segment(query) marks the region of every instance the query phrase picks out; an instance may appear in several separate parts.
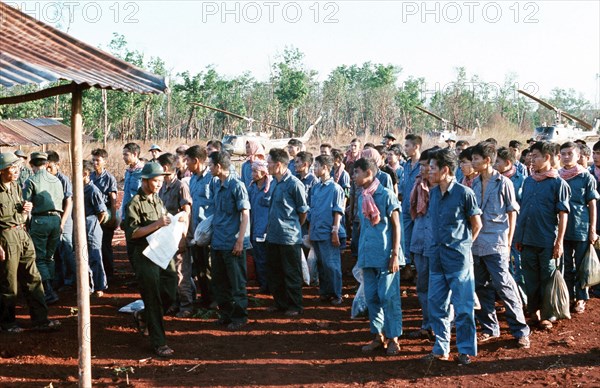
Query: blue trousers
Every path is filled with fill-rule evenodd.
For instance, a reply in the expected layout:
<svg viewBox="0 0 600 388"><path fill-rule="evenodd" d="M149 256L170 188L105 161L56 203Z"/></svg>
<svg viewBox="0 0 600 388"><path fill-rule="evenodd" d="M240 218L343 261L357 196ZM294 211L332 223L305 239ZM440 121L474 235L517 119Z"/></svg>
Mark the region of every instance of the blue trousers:
<svg viewBox="0 0 600 388"><path fill-rule="evenodd" d="M72 221L67 221L60 237L55 256L55 264L56 268L55 277L55 281L57 285L61 285L76 286L76 273L77 273L75 256L73 246L73 225Z"/></svg>
<svg viewBox="0 0 600 388"><path fill-rule="evenodd" d="M402 234L404 237L403 244L402 248L405 253L405 257L406 261L405 264L412 264L412 255L410 249L410 245L411 239L414 223L411 216L409 211L401 213L402 221Z"/></svg>
<svg viewBox="0 0 600 388"><path fill-rule="evenodd" d="M453 273L434 272L431 264L433 260L441 260L437 258L430 258L429 288L428 303L430 322L436 338L432 353L440 355L448 355L450 351L451 325L450 316L450 303L454 305L456 330L456 342L459 353L476 356L477 352L476 331L474 316L474 279L472 267L468 267L461 271Z"/></svg>
<svg viewBox="0 0 600 388"><path fill-rule="evenodd" d="M342 278L340 247L334 247L331 241L311 241L314 250L317 258L317 268L319 276L319 294L322 296L331 296L337 298L341 298L342 294Z"/></svg>
<svg viewBox="0 0 600 388"><path fill-rule="evenodd" d="M374 334L383 334L387 338L395 338L402 335L402 315L400 293L400 279L399 272L394 273L390 273L387 268L363 268L363 276L365 296L368 310L370 325L370 331Z"/></svg>
<svg viewBox="0 0 600 388"><path fill-rule="evenodd" d="M482 332L495 336L500 336L500 328L496 314L495 303L496 292L504 303L506 310L505 316L512 334L515 338L521 338L529 335L530 331L526 323L520 296L517 285L515 281L509 272L509 253L503 254L496 254L481 256L474 256L475 288L481 306L480 310L475 311L476 318L480 323L482 328Z"/></svg>
<svg viewBox="0 0 600 388"><path fill-rule="evenodd" d="M266 242L257 242L255 239L252 243L252 252L254 260L256 277L258 283L261 289L268 289L267 276L267 265Z"/></svg>
<svg viewBox="0 0 600 388"><path fill-rule="evenodd" d="M96 216L86 216L86 226L88 250L88 259L90 275L90 291L103 291L108 287L102 259L102 230Z"/></svg>
<svg viewBox="0 0 600 388"><path fill-rule="evenodd" d="M414 253L413 256L415 266L417 272L416 287L418 299L422 310L422 323L421 328L427 330L431 329L429 318L428 300L429 280L429 258L421 254Z"/></svg>
<svg viewBox="0 0 600 388"><path fill-rule="evenodd" d="M591 244L587 241L578 241L564 240L564 279L569 290L569 295L571 300L589 300L589 295L588 288L582 288L578 273L580 267L584 257Z"/></svg>
<svg viewBox="0 0 600 388"><path fill-rule="evenodd" d="M524 244L521 253L521 260L528 302L528 309L531 314L534 314L541 309L541 305L544 289L556 269L556 261L552 258L553 254L553 247L537 247ZM547 319L550 317L542 317L542 319Z"/></svg>
<svg viewBox="0 0 600 388"><path fill-rule="evenodd" d="M528 305L527 304L527 297L525 291L525 286L522 268L521 259L521 254L516 248L515 244L513 244L510 251L511 259L511 264L509 267L510 272L512 275L517 285L520 297L524 306Z"/></svg>

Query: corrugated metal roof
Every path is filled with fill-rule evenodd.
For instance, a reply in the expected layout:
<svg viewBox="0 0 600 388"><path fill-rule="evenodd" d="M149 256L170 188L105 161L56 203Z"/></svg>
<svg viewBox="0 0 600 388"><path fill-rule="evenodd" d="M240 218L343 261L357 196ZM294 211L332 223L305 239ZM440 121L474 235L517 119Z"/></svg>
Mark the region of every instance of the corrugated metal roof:
<svg viewBox="0 0 600 388"><path fill-rule="evenodd" d="M71 135L69 127L58 121L44 118L38 119L8 120L0 120L0 147L4 147L9 146L13 147L21 145L38 146L46 144L63 144L71 142ZM94 139L90 136L84 134L83 141L91 141Z"/></svg>
<svg viewBox="0 0 600 388"><path fill-rule="evenodd" d="M83 85L87 85L101 88L146 94L167 92L167 88L164 78L140 69L107 53L86 44L62 32L35 19L0 1L0 85L7 87L25 84L51 82L59 80L67 80Z"/></svg>

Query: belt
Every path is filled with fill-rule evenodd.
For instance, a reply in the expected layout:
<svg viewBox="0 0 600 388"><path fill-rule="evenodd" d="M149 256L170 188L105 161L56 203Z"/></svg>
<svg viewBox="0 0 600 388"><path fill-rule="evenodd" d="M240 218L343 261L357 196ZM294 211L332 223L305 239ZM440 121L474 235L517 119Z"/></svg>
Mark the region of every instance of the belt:
<svg viewBox="0 0 600 388"><path fill-rule="evenodd" d="M48 211L40 213L32 214L32 216L56 216L61 217L61 213L57 211Z"/></svg>

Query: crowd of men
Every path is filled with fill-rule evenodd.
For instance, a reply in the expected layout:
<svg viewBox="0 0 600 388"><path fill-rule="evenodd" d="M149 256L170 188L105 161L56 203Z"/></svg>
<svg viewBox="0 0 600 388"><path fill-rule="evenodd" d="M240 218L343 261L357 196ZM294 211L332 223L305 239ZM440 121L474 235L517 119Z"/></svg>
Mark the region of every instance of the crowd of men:
<svg viewBox="0 0 600 388"><path fill-rule="evenodd" d="M456 326L457 362L467 365L477 353L477 345L501 336L495 301L502 300L508 325L518 347L530 348L530 325L551 329L556 317L543 315L544 288L556 269L563 271L574 313L583 314L590 294L577 277L584 255L596 240L598 187L600 179L600 141L594 145L592 166L588 168L592 152L584 142L557 144L533 140L527 149L515 139L502 148L491 138L472 146L465 141L447 140L447 147L422 150L422 137L409 133L399 145L393 134L386 134L380 146L355 139L343 150L324 142L315 156L299 140L291 139L286 149L266 149L252 139L246 143L246 159L237 172L229 149L216 139L203 146L181 146L169 154L153 144L149 160L141 160L141 149L135 142L123 145L122 156L126 164L121 205L117 206L117 180L106 168L108 152L95 148L83 166L86 226L91 295L102 297L114 277L112 242L116 227L125 230L128 255L145 307L134 314L139 331L147 335L156 354L167 358L175 352L167 345L163 316L192 317L197 296L202 307L218 309L218 323L233 331L244 329L248 321L246 252L251 249L260 293L271 294L274 303L266 310L292 318L303 314L303 258L312 250L316 257L320 302L343 305L341 253L348 243L362 276L372 341L361 348L365 352L384 350L389 355L398 354L403 333L400 281L416 276L417 293L422 312L421 328L407 336L435 341L427 360L449 360L451 326ZM57 152L34 152L29 157L21 151L0 153L0 328L9 332L22 332L14 316L18 289L24 291L35 329L56 330L61 323L47 319L47 305L58 302L59 294L72 288L76 282L72 232L72 187L69 178L60 172ZM146 256L147 237L172 222L185 223L176 254L164 269ZM197 245L193 238L197 227L212 222L211 244ZM173 221L169 215L184 215Z"/></svg>

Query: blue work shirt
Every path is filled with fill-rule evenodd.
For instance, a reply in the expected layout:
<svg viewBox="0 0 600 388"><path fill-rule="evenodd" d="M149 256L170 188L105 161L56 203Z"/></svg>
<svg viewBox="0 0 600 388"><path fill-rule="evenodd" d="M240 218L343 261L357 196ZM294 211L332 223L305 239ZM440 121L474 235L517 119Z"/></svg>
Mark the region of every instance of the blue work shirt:
<svg viewBox="0 0 600 388"><path fill-rule="evenodd" d="M300 180L292 175L291 171L287 170L283 175L279 183L276 178L272 180L273 192L271 199L271 205L269 210L267 232L267 242L275 244L286 245L302 244L302 238L301 227L299 219L299 214L308 212L309 208L307 204L306 194L304 186Z"/></svg>
<svg viewBox="0 0 600 388"><path fill-rule="evenodd" d="M391 176L387 173L383 171L378 169L377 172L376 177L384 187L394 192L394 187L393 182Z"/></svg>
<svg viewBox="0 0 600 388"><path fill-rule="evenodd" d="M272 176L268 175L267 178L270 183L268 192L264 192L264 186L259 188L256 182L251 182L248 192L251 208L250 214L251 228L251 235L252 241L264 242L267 229L269 209L274 186Z"/></svg>
<svg viewBox="0 0 600 388"><path fill-rule="evenodd" d="M344 207L345 197L342 189L333 179L329 179L324 183L320 181L314 185L311 191L311 206L307 218L310 223L310 241L329 241L331 237L333 222L335 213L344 214ZM343 224L340 217L340 232ZM343 235L345 238L345 231Z"/></svg>
<svg viewBox="0 0 600 388"><path fill-rule="evenodd" d="M125 219L126 209L127 205L136 194L141 186L142 181L141 174L143 166L143 163L139 162L132 168L126 169L124 183L123 196L121 208L121 216L123 221Z"/></svg>
<svg viewBox="0 0 600 388"><path fill-rule="evenodd" d="M190 193L192 197L192 219L191 223L194 231L199 223L211 215L212 215L214 210L212 190L212 184L216 178L214 178L207 167L201 174L193 174L190 179L189 185Z"/></svg>
<svg viewBox="0 0 600 388"><path fill-rule="evenodd" d="M523 187L525 180L527 176L522 174L517 170L513 176L509 178L513 184L513 186L517 203L521 204Z"/></svg>
<svg viewBox="0 0 600 388"><path fill-rule="evenodd" d="M401 193L402 185L403 185L404 167L401 165L399 165L399 166L395 171L397 178L397 183L398 193Z"/></svg>
<svg viewBox="0 0 600 388"><path fill-rule="evenodd" d="M391 220L392 214L395 211L401 212L400 204L393 191L386 188L380 184L373 194L374 201L380 213L380 222L373 226L370 221L365 216L362 211L362 206L363 198L362 191L358 198L358 215L360 219L360 233L358 249L358 259L357 266L360 268L388 268L393 246L393 228ZM399 251L399 258L403 257L400 246Z"/></svg>
<svg viewBox="0 0 600 388"><path fill-rule="evenodd" d="M432 233L434 245L433 253L430 259L430 271L438 273L456 273L472 266L471 248L472 244L472 237L470 217L481 214L473 191L469 188L458 183L453 179L443 195L439 186L432 188L430 192L430 201L428 211L432 218Z"/></svg>
<svg viewBox="0 0 600 388"><path fill-rule="evenodd" d="M100 190L103 195L105 204L108 208L110 204L109 197L111 193L117 193L118 191L116 178L106 170L103 170L101 174L98 175L95 171L91 173L90 177L95 186Z"/></svg>
<svg viewBox="0 0 600 388"><path fill-rule="evenodd" d="M107 208L104 202L103 196L100 190L91 181L84 186L84 203L85 215L86 217L94 215L95 216L102 212L107 212Z"/></svg>
<svg viewBox="0 0 600 388"><path fill-rule="evenodd" d="M594 173L594 172L597 167L594 164L587 169L591 172L590 173L596 182L596 189L598 190L599 186L600 188L600 183L597 179ZM596 230L600 232L600 217L598 216L600 213L600 201L597 201L596 203L597 215Z"/></svg>
<svg viewBox="0 0 600 388"><path fill-rule="evenodd" d="M517 160L514 164L516 168L517 172L519 172L525 179L528 175L528 172L526 167L524 164Z"/></svg>
<svg viewBox="0 0 600 388"><path fill-rule="evenodd" d="M313 186L319 181L314 174L309 172L306 176L302 177L301 177L297 175L295 176L301 181L304 186L305 190L305 194L308 202L310 199L310 192ZM308 204L310 205L309 201Z"/></svg>
<svg viewBox="0 0 600 388"><path fill-rule="evenodd" d="M249 188L251 183L252 183L252 162L251 162L247 160L241 166L241 179L247 189Z"/></svg>
<svg viewBox="0 0 600 388"><path fill-rule="evenodd" d="M569 199L571 194L569 186L564 180L559 177L555 178L548 178L537 183L530 175L525 181L522 196L521 210L517 220L514 242L537 247L548 248L553 247L558 233L558 213L561 211L570 212Z"/></svg>
<svg viewBox="0 0 600 388"><path fill-rule="evenodd" d="M292 175L297 177L297 174L295 166L295 159L293 158L289 161L288 165L288 169L291 173Z"/></svg>
<svg viewBox="0 0 600 388"><path fill-rule="evenodd" d="M567 226L564 239L572 241L587 241L589 236L589 213L588 202L592 200L598 200L600 197L596 188L596 180L589 172L585 172L574 177L566 181L570 188L571 192L571 196L569 202L570 210L568 216Z"/></svg>
<svg viewBox="0 0 600 388"><path fill-rule="evenodd" d="M427 249L428 245L432 245L432 241L431 218L430 213L428 210L425 215L419 216L414 219L413 224L412 236L410 236L410 252L413 253L422 255L427 256ZM405 236L406 239L408 236Z"/></svg>
<svg viewBox="0 0 600 388"><path fill-rule="evenodd" d="M63 174L59 171L56 175L63 187L64 195L65 199L73 197L73 190L71 180L67 176ZM65 223L63 230L63 233L67 233L72 230L73 220L71 214L68 214Z"/></svg>
<svg viewBox="0 0 600 388"><path fill-rule="evenodd" d="M412 191L416 178L420 172L420 164L418 161L412 164L411 158L404 163L404 172L401 186L399 186L400 190L399 193L402 199L402 211L408 214L410 207L410 202L409 200L411 191Z"/></svg>
<svg viewBox="0 0 600 388"><path fill-rule="evenodd" d="M464 175L460 167L457 167L456 171L455 172L455 178L457 182L462 182L464 178Z"/></svg>
<svg viewBox="0 0 600 388"><path fill-rule="evenodd" d="M485 256L495 254L508 254L510 250L508 239L509 226L508 217L508 213L513 211L518 212L519 208L516 198L513 185L509 178L505 177L495 170L494 170L487 184L484 195L482 192L483 187L482 183L481 176L477 176L473 181L472 190L474 191L477 203L482 212L482 228L477 238L473 243L472 250L474 256Z"/></svg>
<svg viewBox="0 0 600 388"><path fill-rule="evenodd" d="M223 182L219 180L215 182L214 198L213 233L211 244L211 248L217 250L233 250L240 231L241 219L241 214L242 210L250 210L250 204L247 191L243 183L238 179L229 175ZM244 231L244 241L243 246L246 250L251 247L250 240L250 224L248 223L246 231Z"/></svg>
<svg viewBox="0 0 600 388"><path fill-rule="evenodd" d="M331 175L331 177L334 178L335 183L336 183L341 187L344 192L344 196L348 196L350 187L351 186L351 182L349 173L345 170L342 170L342 171L339 178L336 182L335 180L335 172L332 168Z"/></svg>

